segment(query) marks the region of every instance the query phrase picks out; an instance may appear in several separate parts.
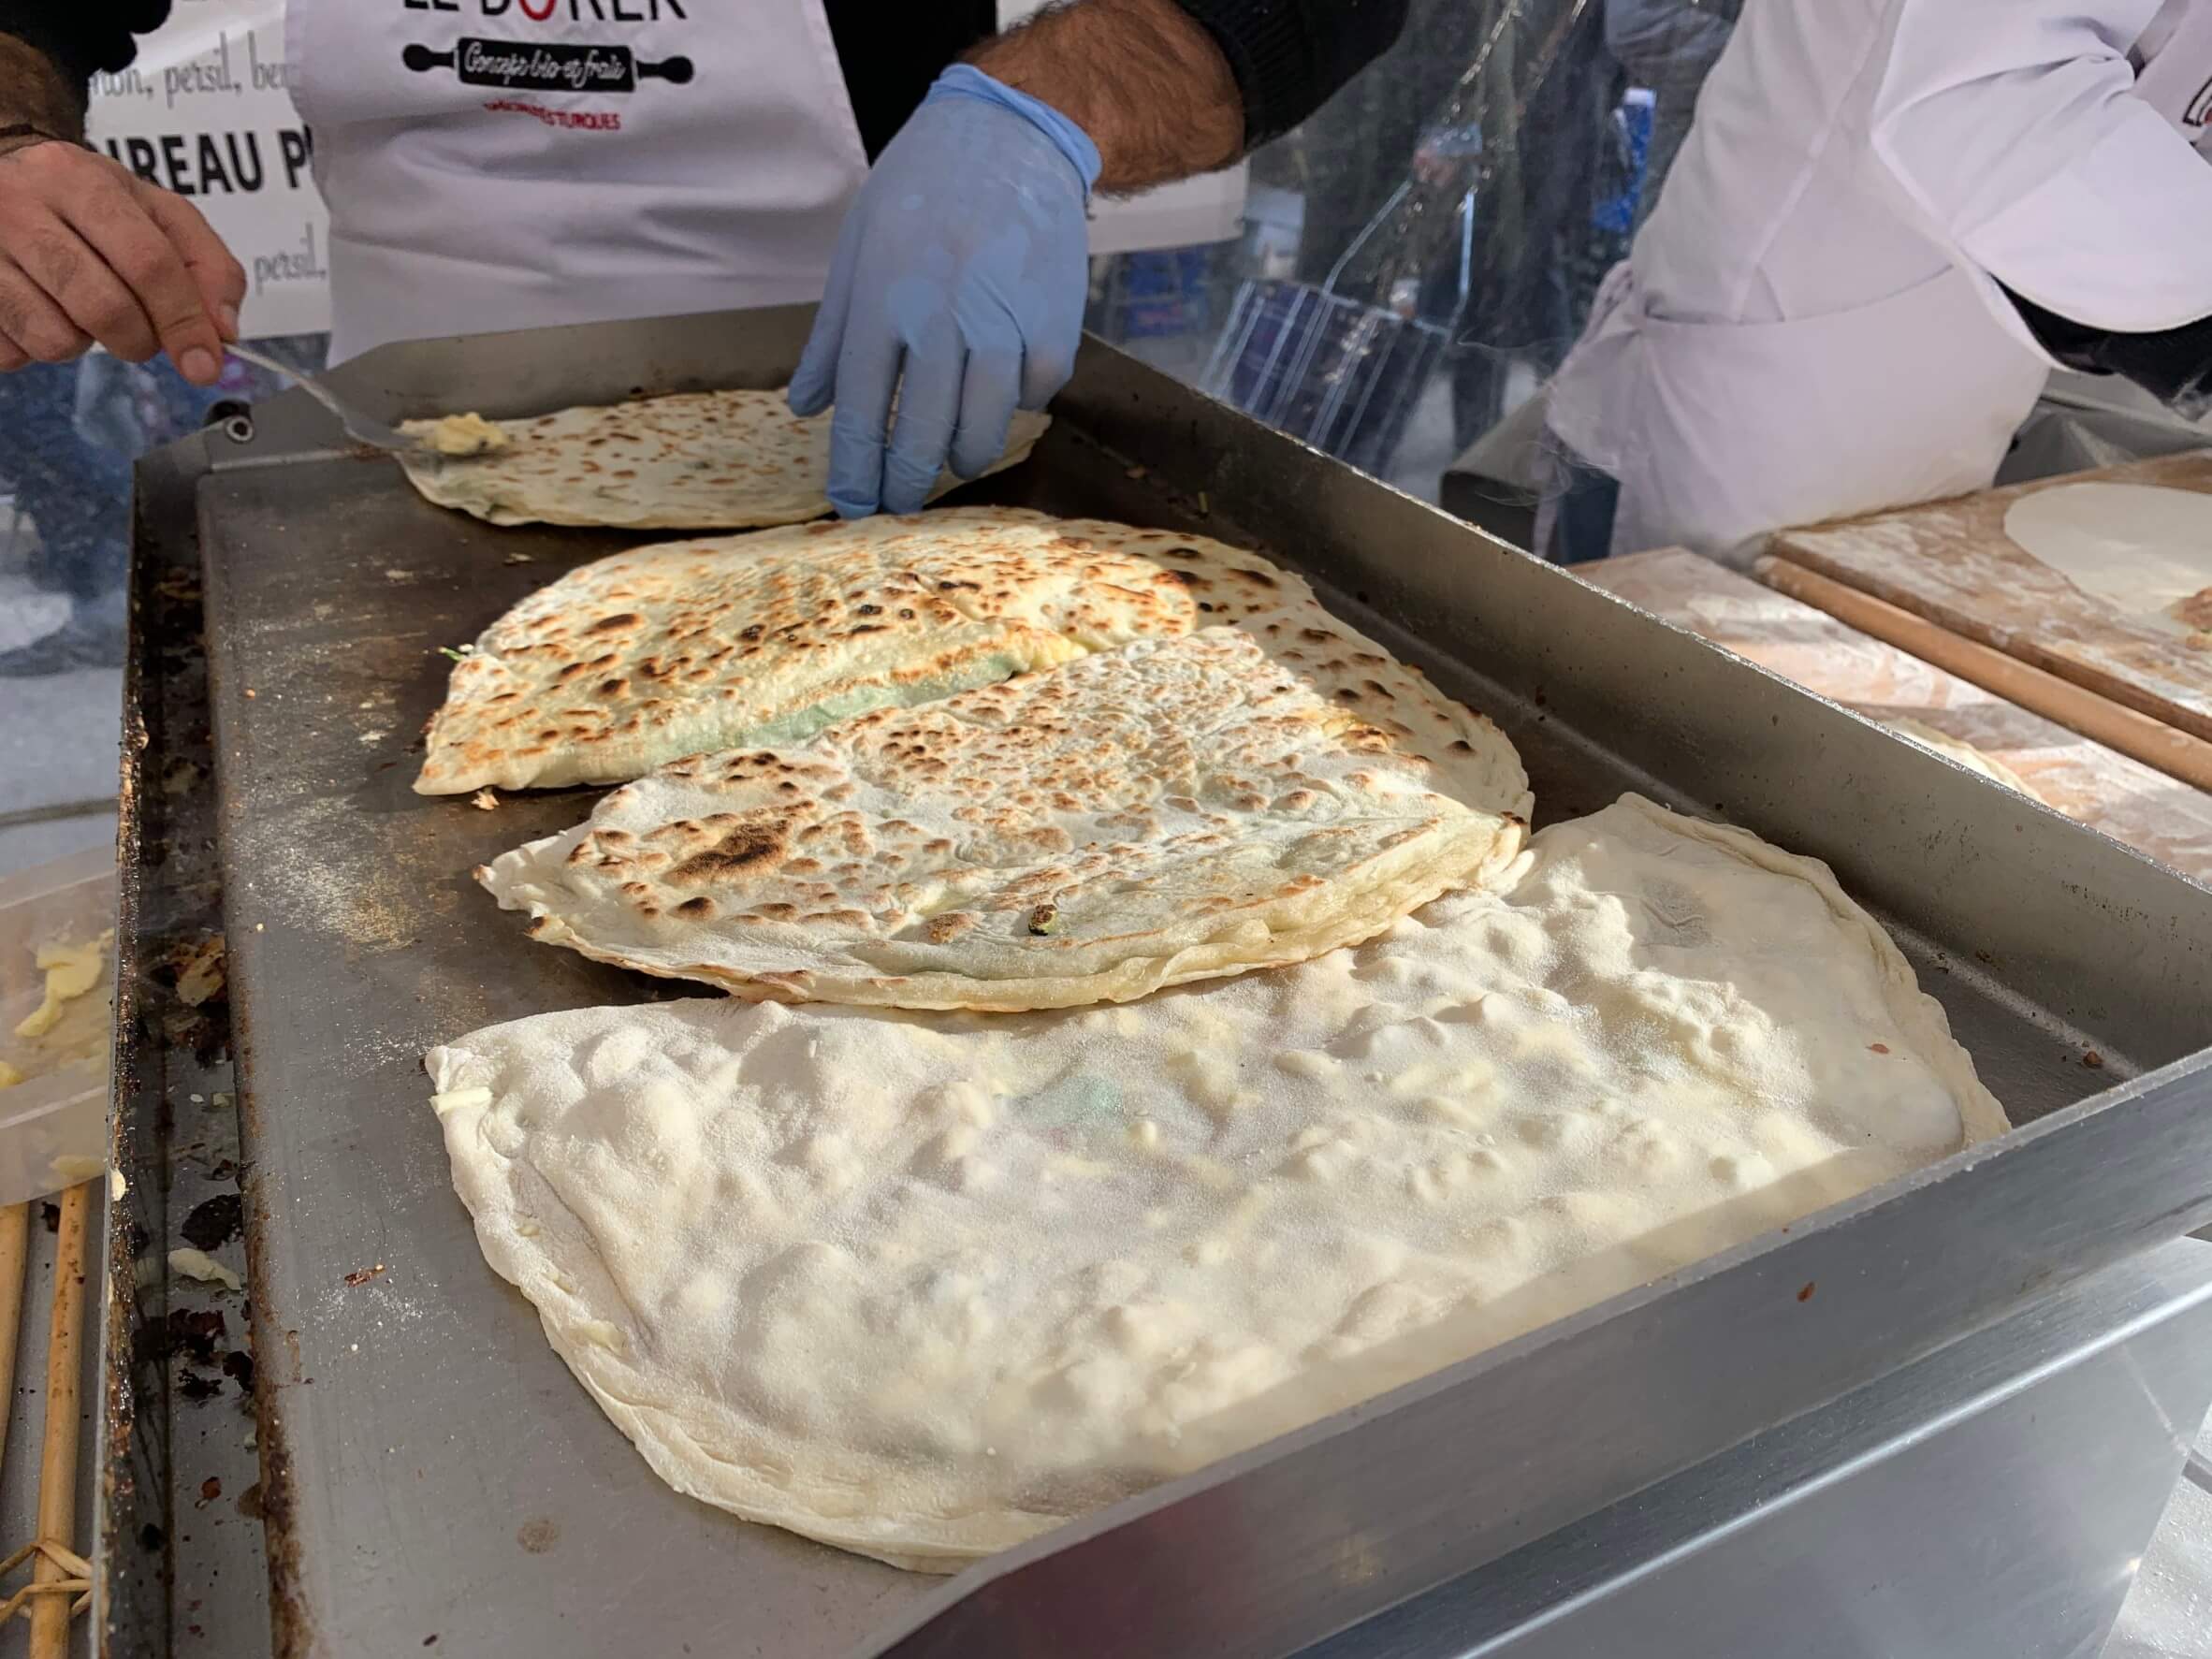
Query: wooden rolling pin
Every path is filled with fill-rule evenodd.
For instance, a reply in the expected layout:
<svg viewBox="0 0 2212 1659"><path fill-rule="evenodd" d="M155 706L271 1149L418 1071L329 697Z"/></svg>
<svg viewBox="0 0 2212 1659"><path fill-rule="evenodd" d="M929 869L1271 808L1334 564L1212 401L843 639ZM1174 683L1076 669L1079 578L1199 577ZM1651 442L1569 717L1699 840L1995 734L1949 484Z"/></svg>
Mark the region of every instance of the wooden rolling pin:
<svg viewBox="0 0 2212 1659"><path fill-rule="evenodd" d="M2200 789L2212 792L2212 744L1978 642L1968 639L1898 606L1778 557L1767 556L1756 561L1754 574L1767 585L1820 609L1844 622L2089 738Z"/></svg>

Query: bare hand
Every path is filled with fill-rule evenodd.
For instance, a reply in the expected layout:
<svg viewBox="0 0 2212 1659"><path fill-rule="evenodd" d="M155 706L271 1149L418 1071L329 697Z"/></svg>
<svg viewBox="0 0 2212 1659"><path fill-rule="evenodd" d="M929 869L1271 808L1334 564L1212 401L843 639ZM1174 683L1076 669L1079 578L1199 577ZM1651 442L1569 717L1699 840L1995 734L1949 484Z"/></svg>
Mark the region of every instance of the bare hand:
<svg viewBox="0 0 2212 1659"><path fill-rule="evenodd" d="M36 141L0 154L0 371L74 358L95 341L123 360L143 362L165 350L187 381L209 386L220 377L224 341L237 338L237 309L246 291L245 272L196 210L181 197L145 182L110 159L61 141Z"/></svg>

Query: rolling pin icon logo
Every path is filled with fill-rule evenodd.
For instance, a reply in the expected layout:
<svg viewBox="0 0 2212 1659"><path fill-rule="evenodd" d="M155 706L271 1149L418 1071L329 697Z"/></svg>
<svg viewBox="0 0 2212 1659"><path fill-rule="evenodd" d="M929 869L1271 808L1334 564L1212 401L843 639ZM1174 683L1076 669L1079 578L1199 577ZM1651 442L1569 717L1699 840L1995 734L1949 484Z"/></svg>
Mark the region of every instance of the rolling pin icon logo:
<svg viewBox="0 0 2212 1659"><path fill-rule="evenodd" d="M462 84L495 88L581 92L633 92L642 80L659 80L673 85L687 85L693 78L693 65L688 57L676 56L656 62L639 62L629 49L618 45L539 44L462 36L452 51L441 51L416 42L406 45L401 55L405 67L416 74L449 66Z"/></svg>

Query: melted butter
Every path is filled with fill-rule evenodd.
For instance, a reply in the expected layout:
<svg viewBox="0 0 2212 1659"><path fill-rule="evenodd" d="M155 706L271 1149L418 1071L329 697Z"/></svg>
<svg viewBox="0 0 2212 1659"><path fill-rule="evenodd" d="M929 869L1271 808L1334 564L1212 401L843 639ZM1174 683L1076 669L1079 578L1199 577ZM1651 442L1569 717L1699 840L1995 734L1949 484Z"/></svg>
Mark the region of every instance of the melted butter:
<svg viewBox="0 0 2212 1659"><path fill-rule="evenodd" d="M37 947L36 965L47 973L42 1004L16 1026L16 1036L27 1039L40 1037L52 1029L62 1017L64 1004L89 992L102 978L112 930L82 945L50 943Z"/></svg>
<svg viewBox="0 0 2212 1659"><path fill-rule="evenodd" d="M219 1284L234 1291L242 1289L242 1282L239 1274L203 1251L187 1245L169 1251L168 1260L171 1270L202 1282Z"/></svg>
<svg viewBox="0 0 2212 1659"><path fill-rule="evenodd" d="M441 417L424 435L424 443L435 453L451 458L467 458L507 448L513 441L501 427L474 412Z"/></svg>

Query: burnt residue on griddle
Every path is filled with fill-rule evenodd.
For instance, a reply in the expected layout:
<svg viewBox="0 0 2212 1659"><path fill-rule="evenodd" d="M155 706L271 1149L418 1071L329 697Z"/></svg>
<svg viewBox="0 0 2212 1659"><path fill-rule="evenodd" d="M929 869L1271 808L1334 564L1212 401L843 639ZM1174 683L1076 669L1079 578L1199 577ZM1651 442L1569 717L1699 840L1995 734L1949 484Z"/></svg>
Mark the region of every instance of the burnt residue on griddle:
<svg viewBox="0 0 2212 1659"><path fill-rule="evenodd" d="M50 1201L42 1201L40 1207L41 1218L49 1234L58 1234L60 1215L59 1204Z"/></svg>
<svg viewBox="0 0 2212 1659"><path fill-rule="evenodd" d="M196 938L175 939L151 965L148 975L157 983L172 990L184 1008L195 1009L217 1002L224 995L226 983L227 942L224 932L211 932Z"/></svg>
<svg viewBox="0 0 2212 1659"><path fill-rule="evenodd" d="M192 1245L211 1253L240 1234L242 1223L241 1199L238 1193L225 1193L209 1199L196 1205L186 1216L181 1227L182 1236Z"/></svg>
<svg viewBox="0 0 2212 1659"><path fill-rule="evenodd" d="M227 1335L225 1315L219 1310L173 1309L165 1320L140 1328L139 1334L142 1349L139 1359L157 1362L172 1357L181 1357L191 1362L205 1365L216 1364L216 1347Z"/></svg>
<svg viewBox="0 0 2212 1659"><path fill-rule="evenodd" d="M218 1397L223 1390L220 1378L203 1376L188 1368L180 1375L178 1389L180 1395L187 1401L199 1402Z"/></svg>
<svg viewBox="0 0 2212 1659"><path fill-rule="evenodd" d="M236 1381L242 1391L249 1395L253 1392L255 1384L255 1362L252 1355L242 1350L234 1350L224 1357L222 1367L224 1374Z"/></svg>

